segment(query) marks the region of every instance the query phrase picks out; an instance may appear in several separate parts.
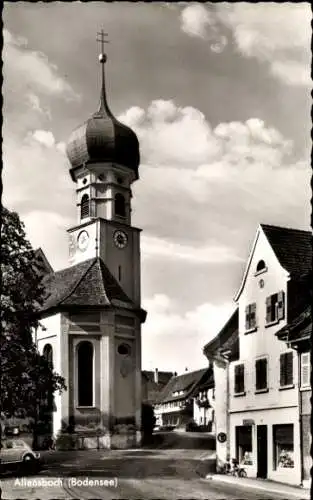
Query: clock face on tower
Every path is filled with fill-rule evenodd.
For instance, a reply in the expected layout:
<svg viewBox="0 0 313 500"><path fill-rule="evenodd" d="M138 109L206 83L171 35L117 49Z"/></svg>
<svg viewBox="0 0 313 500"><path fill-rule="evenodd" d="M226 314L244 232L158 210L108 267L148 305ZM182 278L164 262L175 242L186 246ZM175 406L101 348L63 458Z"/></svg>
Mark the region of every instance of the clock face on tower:
<svg viewBox="0 0 313 500"><path fill-rule="evenodd" d="M120 230L118 230L114 232L113 237L114 244L119 248L121 249L126 247L127 246L128 238L126 233Z"/></svg>
<svg viewBox="0 0 313 500"><path fill-rule="evenodd" d="M87 249L89 242L89 235L87 231L85 230L80 232L77 239L78 247L81 251L85 251Z"/></svg>

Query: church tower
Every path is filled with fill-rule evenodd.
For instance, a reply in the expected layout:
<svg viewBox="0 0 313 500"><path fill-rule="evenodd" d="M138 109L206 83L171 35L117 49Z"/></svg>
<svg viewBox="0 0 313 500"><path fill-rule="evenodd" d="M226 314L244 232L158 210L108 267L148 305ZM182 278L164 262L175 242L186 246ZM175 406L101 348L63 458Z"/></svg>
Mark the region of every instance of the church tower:
<svg viewBox="0 0 313 500"><path fill-rule="evenodd" d="M102 77L99 109L72 133L67 143L67 154L70 164L70 176L75 184L76 194L77 224L68 230L69 240L69 268L47 274L44 279L46 298L41 315L42 331L38 333L38 344L41 351L49 347L56 371L65 378L68 391L55 396L56 408L53 418L53 433L70 428L80 440L77 446L88 447L119 447L139 446L141 422L141 324L145 321L146 313L141 307L140 280L140 230L131 224L132 183L139 179L138 170L140 159L138 138L132 130L118 121L112 114L107 101L105 79L106 54L99 55Z"/></svg>
<svg viewBox="0 0 313 500"><path fill-rule="evenodd" d="M107 102L105 82L105 72L106 54L101 54L99 58L102 69L102 84L99 108L84 124L75 129L71 135L67 144L67 154L71 164L70 175L76 185L77 225L69 230L69 241L70 263L74 264L93 257L100 257L126 293L135 303L140 304L140 253L139 242L140 230L131 226L131 215L132 183L139 178L138 171L140 157L138 139L132 130L118 121L111 112Z"/></svg>

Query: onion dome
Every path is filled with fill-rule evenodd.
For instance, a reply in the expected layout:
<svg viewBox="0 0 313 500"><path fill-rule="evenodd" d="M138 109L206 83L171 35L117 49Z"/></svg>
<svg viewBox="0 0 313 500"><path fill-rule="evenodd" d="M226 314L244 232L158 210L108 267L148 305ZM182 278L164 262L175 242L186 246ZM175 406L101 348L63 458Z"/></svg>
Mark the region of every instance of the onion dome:
<svg viewBox="0 0 313 500"><path fill-rule="evenodd" d="M67 145L67 155L72 167L71 172L78 167L94 163L108 162L117 163L130 169L134 172L136 180L138 177L138 169L140 161L139 144L136 134L128 127L119 122L113 115L109 108L106 96L104 66L107 58L105 54L100 54L99 59L102 66L102 85L99 109L85 123L74 130L69 139Z"/></svg>

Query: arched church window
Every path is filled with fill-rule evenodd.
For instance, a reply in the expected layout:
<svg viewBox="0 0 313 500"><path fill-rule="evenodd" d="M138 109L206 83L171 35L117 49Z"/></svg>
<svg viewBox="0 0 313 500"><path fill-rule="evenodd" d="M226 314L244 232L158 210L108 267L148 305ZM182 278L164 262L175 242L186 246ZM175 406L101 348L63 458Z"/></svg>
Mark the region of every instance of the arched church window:
<svg viewBox="0 0 313 500"><path fill-rule="evenodd" d="M53 366L53 350L51 344L45 344L44 348L43 349L43 356L48 363L52 370Z"/></svg>
<svg viewBox="0 0 313 500"><path fill-rule="evenodd" d="M81 199L81 219L83 219L90 216L90 205L89 196L86 194L84 194Z"/></svg>
<svg viewBox="0 0 313 500"><path fill-rule="evenodd" d="M118 192L115 196L115 215L121 216L122 217L126 217L126 212L125 199L123 195L119 193Z"/></svg>
<svg viewBox="0 0 313 500"><path fill-rule="evenodd" d="M93 369L93 360L94 352L92 343L88 341L83 341L78 344L77 355L77 364L78 400L78 406L93 406L93 386L94 382L93 380L94 376Z"/></svg>
<svg viewBox="0 0 313 500"><path fill-rule="evenodd" d="M257 265L256 270L258 272L264 269L266 269L265 261L264 260L260 260Z"/></svg>

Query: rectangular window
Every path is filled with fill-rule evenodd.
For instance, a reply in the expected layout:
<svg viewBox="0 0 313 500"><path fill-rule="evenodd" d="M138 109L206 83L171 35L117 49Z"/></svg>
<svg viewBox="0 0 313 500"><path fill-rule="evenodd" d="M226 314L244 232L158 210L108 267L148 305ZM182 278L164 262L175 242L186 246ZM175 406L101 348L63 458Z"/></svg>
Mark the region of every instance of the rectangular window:
<svg viewBox="0 0 313 500"><path fill-rule="evenodd" d="M289 468L294 468L294 443L293 428L293 424L285 424L281 425L273 425L273 440L274 462L274 469Z"/></svg>
<svg viewBox="0 0 313 500"><path fill-rule="evenodd" d="M244 392L244 364L240 364L235 366L234 373L234 390L235 394L243 394Z"/></svg>
<svg viewBox="0 0 313 500"><path fill-rule="evenodd" d="M252 303L252 304L246 306L245 313L245 327L246 331L256 328L256 303Z"/></svg>
<svg viewBox="0 0 313 500"><path fill-rule="evenodd" d="M269 324L284 319L285 313L285 306L284 293L285 292L281 291L266 298L266 323Z"/></svg>
<svg viewBox="0 0 313 500"><path fill-rule="evenodd" d="M259 391L267 389L267 358L263 358L261 359L257 359L255 363L256 384L255 387L256 391Z"/></svg>
<svg viewBox="0 0 313 500"><path fill-rule="evenodd" d="M252 456L252 426L238 426L234 429L236 429L236 457L240 464L247 465L253 465Z"/></svg>
<svg viewBox="0 0 313 500"><path fill-rule="evenodd" d="M310 373L311 369L310 367L311 363L310 362L310 354L311 353L307 352L305 353L301 353L301 387L309 387L310 385Z"/></svg>
<svg viewBox="0 0 313 500"><path fill-rule="evenodd" d="M280 385L281 387L293 385L293 352L286 352L288 353L281 354L280 357Z"/></svg>

